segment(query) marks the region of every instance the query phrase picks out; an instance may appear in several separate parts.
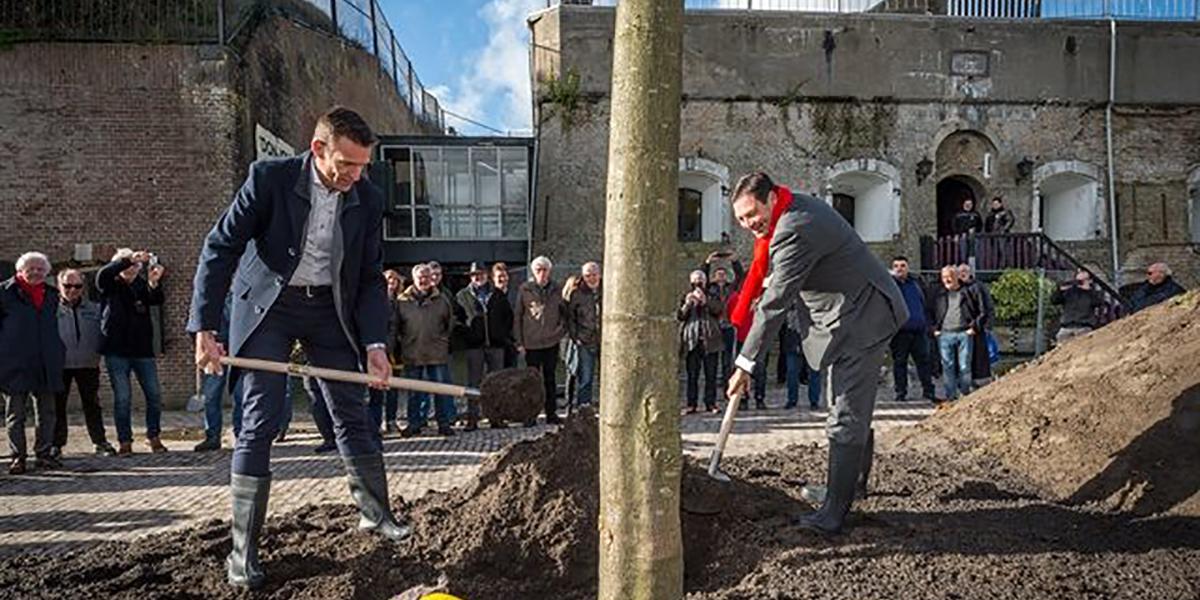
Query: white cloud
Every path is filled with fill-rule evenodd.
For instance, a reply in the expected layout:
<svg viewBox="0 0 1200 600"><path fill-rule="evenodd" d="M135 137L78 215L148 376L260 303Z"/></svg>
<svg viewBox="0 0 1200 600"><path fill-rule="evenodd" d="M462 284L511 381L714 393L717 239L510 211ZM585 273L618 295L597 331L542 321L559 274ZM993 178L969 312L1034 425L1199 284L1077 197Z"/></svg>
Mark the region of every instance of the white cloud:
<svg viewBox="0 0 1200 600"><path fill-rule="evenodd" d="M488 43L477 53L469 58L467 71L452 87L441 85L429 88L446 109L503 130L531 130L532 113L528 58L528 28L526 22L527 15L545 6L545 0L492 0L480 9L479 15L488 26ZM480 129L448 116L447 122L459 130L475 132Z"/></svg>

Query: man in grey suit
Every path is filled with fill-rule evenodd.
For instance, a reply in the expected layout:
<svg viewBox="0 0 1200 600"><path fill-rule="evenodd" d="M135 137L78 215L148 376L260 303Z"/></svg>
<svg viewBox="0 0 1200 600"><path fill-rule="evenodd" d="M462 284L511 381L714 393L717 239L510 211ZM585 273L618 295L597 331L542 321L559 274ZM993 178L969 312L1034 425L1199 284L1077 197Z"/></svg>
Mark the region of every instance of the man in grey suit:
<svg viewBox="0 0 1200 600"><path fill-rule="evenodd" d="M775 186L765 173L754 173L741 177L731 196L735 216L741 226L761 240L769 239L769 262L771 273L729 383L729 394L747 391L756 358L766 340L774 340L795 302L802 302L800 314L808 316L800 326L804 356L825 375L831 409L826 427L829 442L828 491L817 513L794 520L798 526L821 533L841 532L871 450L868 443L880 367L890 338L908 318L907 306L892 277L857 235L853 228L825 202Z"/></svg>

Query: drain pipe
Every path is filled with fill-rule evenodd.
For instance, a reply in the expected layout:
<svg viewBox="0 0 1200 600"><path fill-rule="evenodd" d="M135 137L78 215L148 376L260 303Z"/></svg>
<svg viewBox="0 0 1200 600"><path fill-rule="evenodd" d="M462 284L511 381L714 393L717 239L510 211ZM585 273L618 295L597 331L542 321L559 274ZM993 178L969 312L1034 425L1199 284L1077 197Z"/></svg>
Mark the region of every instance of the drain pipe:
<svg viewBox="0 0 1200 600"><path fill-rule="evenodd" d="M1117 41L1116 32L1116 22L1110 10L1109 14L1110 28L1110 59L1109 96L1106 111L1106 138L1108 175L1109 215L1112 263L1112 281L1114 286L1119 288L1120 260L1119 256L1118 239L1117 206L1115 192L1115 174L1113 144L1113 125L1112 121L1115 96L1116 63L1117 59L1116 48Z"/></svg>

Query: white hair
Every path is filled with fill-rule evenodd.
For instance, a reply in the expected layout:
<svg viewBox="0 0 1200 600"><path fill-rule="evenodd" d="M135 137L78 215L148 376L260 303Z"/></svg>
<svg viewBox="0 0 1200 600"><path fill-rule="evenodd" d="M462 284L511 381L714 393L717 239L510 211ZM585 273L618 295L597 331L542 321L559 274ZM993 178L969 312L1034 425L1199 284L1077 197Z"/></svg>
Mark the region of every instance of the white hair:
<svg viewBox="0 0 1200 600"><path fill-rule="evenodd" d="M596 273L600 273L600 268L597 262L591 261L593 262L588 262L582 265L581 270L581 274L587 274L590 272L595 271Z"/></svg>
<svg viewBox="0 0 1200 600"><path fill-rule="evenodd" d="M544 256L537 256L530 264L530 270L532 271L540 266L545 268L550 271L553 267L552 263L548 257Z"/></svg>
<svg viewBox="0 0 1200 600"><path fill-rule="evenodd" d="M122 260L126 260L131 259L135 252L130 248L121 248L116 251L111 260L114 262Z"/></svg>
<svg viewBox="0 0 1200 600"><path fill-rule="evenodd" d="M707 277L703 270L698 269L691 272L689 276L689 281L698 277L704 282L707 283Z"/></svg>
<svg viewBox="0 0 1200 600"><path fill-rule="evenodd" d="M1146 268L1149 269L1154 268L1161 269L1165 277L1166 276L1172 276L1173 274L1169 266L1164 262L1157 262L1153 263Z"/></svg>
<svg viewBox="0 0 1200 600"><path fill-rule="evenodd" d="M18 271L22 271L30 262L40 262L46 266L47 270L51 269L51 264L49 258L45 254L34 251L23 253L16 261L15 268Z"/></svg>
<svg viewBox="0 0 1200 600"><path fill-rule="evenodd" d="M411 273L414 279L418 277L419 273L427 271L432 273L433 269L428 263L420 263L412 267Z"/></svg>

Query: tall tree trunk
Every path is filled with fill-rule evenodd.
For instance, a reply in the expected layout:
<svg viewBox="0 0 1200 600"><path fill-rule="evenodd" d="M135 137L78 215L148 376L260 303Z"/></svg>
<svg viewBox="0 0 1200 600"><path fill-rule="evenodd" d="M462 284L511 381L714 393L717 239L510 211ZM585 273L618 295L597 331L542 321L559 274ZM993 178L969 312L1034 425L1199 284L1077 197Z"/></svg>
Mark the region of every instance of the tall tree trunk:
<svg viewBox="0 0 1200 600"><path fill-rule="evenodd" d="M600 537L599 600L675 600L682 597L683 565L679 495L682 459L679 428L677 323L674 317L676 286L671 285L676 234L683 0L621 0L618 6L614 52L607 189L604 301L600 433Z"/></svg>

